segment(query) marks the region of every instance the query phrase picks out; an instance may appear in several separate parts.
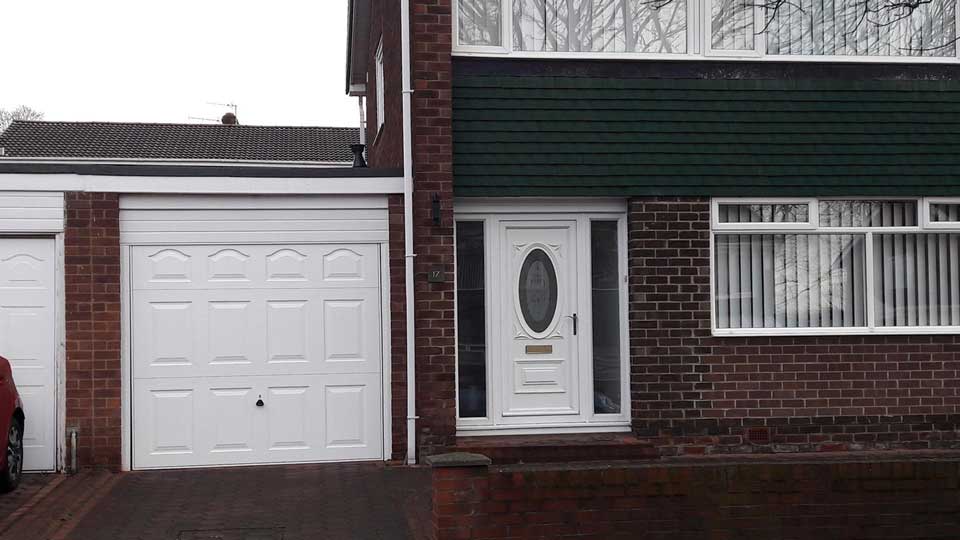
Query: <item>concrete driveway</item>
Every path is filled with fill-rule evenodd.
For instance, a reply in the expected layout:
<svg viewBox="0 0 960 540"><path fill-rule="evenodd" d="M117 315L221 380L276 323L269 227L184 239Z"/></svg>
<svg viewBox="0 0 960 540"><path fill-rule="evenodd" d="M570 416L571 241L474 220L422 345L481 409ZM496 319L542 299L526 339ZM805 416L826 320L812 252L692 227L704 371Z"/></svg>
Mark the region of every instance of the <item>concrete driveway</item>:
<svg viewBox="0 0 960 540"><path fill-rule="evenodd" d="M0 538L70 540L270 540L337 539L418 540L425 537L430 511L429 470L413 468L387 467L380 464L326 464L120 473L88 471L66 479L32 498L19 508L0 518Z"/></svg>

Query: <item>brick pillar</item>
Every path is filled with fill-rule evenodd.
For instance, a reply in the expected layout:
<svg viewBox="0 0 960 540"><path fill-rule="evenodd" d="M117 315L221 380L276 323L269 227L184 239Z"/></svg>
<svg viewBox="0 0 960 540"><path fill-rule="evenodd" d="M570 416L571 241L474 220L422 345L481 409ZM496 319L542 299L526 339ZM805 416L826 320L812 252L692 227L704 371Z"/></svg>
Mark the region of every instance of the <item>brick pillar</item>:
<svg viewBox="0 0 960 540"><path fill-rule="evenodd" d="M391 346L390 368L391 374L392 460L404 460L406 452L406 401L407 397L406 380L406 357L405 282L404 225L403 195L389 195L388 199L389 229L390 314L391 318L390 342Z"/></svg>
<svg viewBox="0 0 960 540"><path fill-rule="evenodd" d="M121 340L120 303L119 195L115 194L95 193L66 193L65 255L66 381L66 426L79 430L78 459L80 466L119 468L121 461L121 381L120 344Z"/></svg>
<svg viewBox="0 0 960 540"><path fill-rule="evenodd" d="M654 436L677 419L699 419L700 415L694 403L701 398L703 388L702 371L697 370L699 358L695 347L710 335L709 262L709 200L704 198L660 198L632 198L629 204L629 303L632 413L635 432L645 436ZM689 410L674 410L683 407Z"/></svg>
<svg viewBox="0 0 960 540"><path fill-rule="evenodd" d="M494 531L489 522L490 518L486 510L485 503L489 498L490 485L488 468L492 461L484 455L469 453L433 454L425 459L426 464L432 467L432 509L430 533L430 540L447 540L477 538L498 538L506 535L506 528L502 527ZM502 532L502 535L494 535L493 532Z"/></svg>
<svg viewBox="0 0 960 540"><path fill-rule="evenodd" d="M455 431L455 383L454 274L451 91L451 0L415 0L411 3L413 80L414 217L416 317L417 395L419 447L424 454L434 453L452 444ZM440 199L440 224L434 224L432 202L434 195ZM442 281L428 283L426 277L430 270L442 270Z"/></svg>

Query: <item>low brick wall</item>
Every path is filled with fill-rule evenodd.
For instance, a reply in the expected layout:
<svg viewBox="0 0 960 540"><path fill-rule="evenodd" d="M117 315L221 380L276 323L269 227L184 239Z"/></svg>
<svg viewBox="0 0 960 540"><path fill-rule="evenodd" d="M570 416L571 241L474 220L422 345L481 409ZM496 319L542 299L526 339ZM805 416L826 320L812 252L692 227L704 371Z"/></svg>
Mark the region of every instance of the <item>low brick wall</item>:
<svg viewBox="0 0 960 540"><path fill-rule="evenodd" d="M635 464L620 463L525 466L442 466L433 470L433 540L468 539L607 539L618 538L723 540L807 539L960 538L960 454L941 455L866 455L838 457L824 456L817 462L796 459L739 461L706 459L677 463Z"/></svg>

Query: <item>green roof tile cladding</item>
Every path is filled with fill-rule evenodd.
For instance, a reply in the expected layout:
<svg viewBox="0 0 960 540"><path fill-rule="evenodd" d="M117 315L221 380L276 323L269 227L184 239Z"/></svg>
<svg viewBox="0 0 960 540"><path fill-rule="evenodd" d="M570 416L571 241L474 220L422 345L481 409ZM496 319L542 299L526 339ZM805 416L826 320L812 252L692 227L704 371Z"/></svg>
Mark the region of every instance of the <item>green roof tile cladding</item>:
<svg viewBox="0 0 960 540"><path fill-rule="evenodd" d="M454 178L456 196L496 196L759 195L960 195L960 81L635 79L631 78L473 75L453 77Z"/></svg>

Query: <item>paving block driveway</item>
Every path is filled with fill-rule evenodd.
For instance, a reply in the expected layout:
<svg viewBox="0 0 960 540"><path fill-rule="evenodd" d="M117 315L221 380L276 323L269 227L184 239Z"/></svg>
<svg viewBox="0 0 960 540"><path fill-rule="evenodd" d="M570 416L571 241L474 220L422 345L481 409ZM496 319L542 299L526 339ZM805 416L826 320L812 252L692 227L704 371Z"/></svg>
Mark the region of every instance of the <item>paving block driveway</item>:
<svg viewBox="0 0 960 540"><path fill-rule="evenodd" d="M390 467L379 464L326 464L322 465L276 466L121 473L87 472L62 481L39 500L32 500L14 516L0 516L0 538L71 540L259 540L341 539L418 540L425 537L430 510L429 469Z"/></svg>

